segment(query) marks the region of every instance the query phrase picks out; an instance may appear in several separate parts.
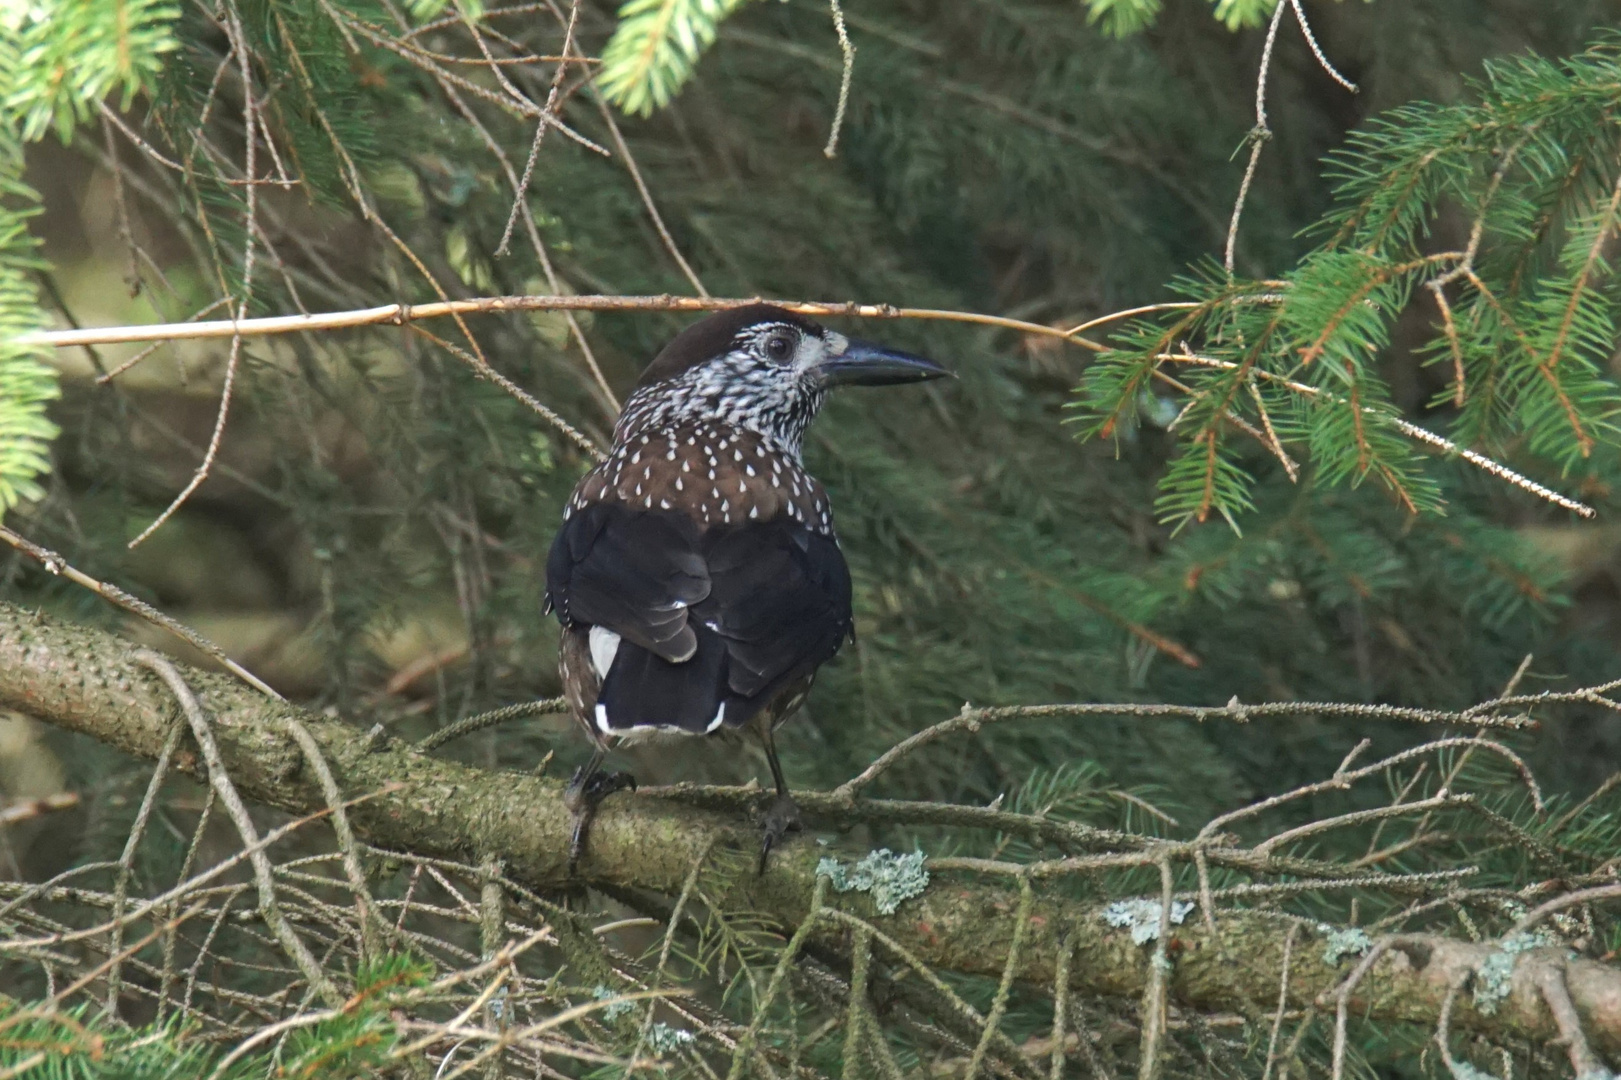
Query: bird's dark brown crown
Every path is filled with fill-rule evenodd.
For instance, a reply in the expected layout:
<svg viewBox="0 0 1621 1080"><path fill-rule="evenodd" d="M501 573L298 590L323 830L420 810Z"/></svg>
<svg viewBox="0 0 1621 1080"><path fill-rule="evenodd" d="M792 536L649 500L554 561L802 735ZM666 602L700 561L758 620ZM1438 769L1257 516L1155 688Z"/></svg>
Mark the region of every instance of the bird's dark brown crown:
<svg viewBox="0 0 1621 1080"><path fill-rule="evenodd" d="M743 330L763 323L779 323L797 327L803 332L820 337L824 332L820 326L779 306L763 303L756 303L721 311L686 327L665 345L645 370L635 386L637 390L673 378L732 350Z"/></svg>

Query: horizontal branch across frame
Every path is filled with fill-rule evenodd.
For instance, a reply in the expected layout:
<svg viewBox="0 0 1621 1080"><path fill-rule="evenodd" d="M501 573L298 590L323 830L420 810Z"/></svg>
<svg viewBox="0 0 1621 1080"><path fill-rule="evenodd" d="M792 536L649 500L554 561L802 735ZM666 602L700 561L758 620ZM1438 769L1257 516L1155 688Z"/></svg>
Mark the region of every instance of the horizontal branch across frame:
<svg viewBox="0 0 1621 1080"><path fill-rule="evenodd" d="M434 318L535 311L608 311L695 312L716 311L762 302L763 298L715 298L663 294L643 296L601 295L515 295L442 301L415 305L397 303L336 312L158 324L92 327L30 332L17 338L21 344L57 348L188 339L229 339L378 326L402 326ZM808 316L947 321L1005 329L1036 336L1055 338L1100 353L1110 347L1082 333L1086 330L1146 312L1190 306L1185 304L1157 304L1110 313L1066 329L1000 315L947 309L914 308L846 301L772 300L780 307ZM1395 423L1405 436L1461 459L1544 500L1590 519L1597 515L1592 508L1533 481L1497 461L1453 443L1399 418ZM506 387L580 442L584 438L516 387ZM1161 361L1186 361L1216 366L1224 362L1166 354ZM1318 389L1281 379L1293 391L1315 396ZM600 451L587 441L581 443L599 455Z"/></svg>
<svg viewBox="0 0 1621 1080"><path fill-rule="evenodd" d="M646 296L592 295L514 295L417 304L392 304L340 312L77 329L32 332L18 337L21 344L61 348L77 346L186 339L251 337L383 325L400 325L419 320L463 315L537 311L650 311L693 312L716 311L762 302L763 298L723 298L664 295ZM880 304L786 300L773 300L778 306L808 316L938 320L991 326L1071 341L1094 351L1105 351L1107 347L1074 331L1004 316L944 309L911 308Z"/></svg>
<svg viewBox="0 0 1621 1080"><path fill-rule="evenodd" d="M371 796L349 810L355 834L374 846L439 857L501 858L513 877L541 889L564 884L570 822L556 780L478 770L372 740L350 725L263 697L224 675L181 668L200 706L210 714L223 765L243 795L297 814L323 810L328 803L283 721L296 719L316 740L344 797ZM174 695L121 638L0 603L0 704L148 759L159 756L174 720ZM845 917L867 920L887 940L933 968L1000 977L1018 930L1021 882L941 870L923 894L883 917L863 893L827 897L827 907L842 915L818 920L810 935L825 949L842 948ZM697 858L716 847L752 850L757 838L749 819L640 795L622 795L603 806L579 872L583 884L678 895ZM1223 909L1212 926L1199 919L1174 928L1166 953L1175 963L1165 986L1171 1000L1197 1009L1267 1013L1276 1007L1288 924L1278 915ZM1153 954L1101 918L1098 907L1044 894L1038 881L1013 976L1026 984L1050 988L1065 946L1076 949L1067 970L1071 990L1138 1000L1148 984ZM1547 949L1520 955L1506 997L1491 1016L1477 1011L1469 998L1452 994L1451 1026L1501 1037L1552 1041L1560 1032L1540 990L1550 969L1562 973L1573 1005L1597 1047L1621 1050L1621 970ZM1498 950L1493 944L1461 942L1435 934L1393 938L1346 998L1351 1013L1373 1019L1433 1024L1452 991ZM839 850L800 840L775 853L766 874L735 877L714 900L728 908L767 914L785 934L804 923L815 892L818 860ZM1321 1007L1342 983L1347 967L1328 964L1314 934L1290 959L1287 1000L1293 1008ZM182 749L175 765L195 775L202 767L195 750Z"/></svg>

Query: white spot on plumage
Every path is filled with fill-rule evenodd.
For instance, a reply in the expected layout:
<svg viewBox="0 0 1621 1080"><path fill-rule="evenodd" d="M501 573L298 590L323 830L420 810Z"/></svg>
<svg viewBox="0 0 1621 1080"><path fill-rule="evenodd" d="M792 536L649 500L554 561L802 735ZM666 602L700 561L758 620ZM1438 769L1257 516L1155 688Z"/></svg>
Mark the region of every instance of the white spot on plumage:
<svg viewBox="0 0 1621 1080"><path fill-rule="evenodd" d="M662 509L667 510L671 509L671 503L666 499L660 498L660 505Z"/></svg>
<svg viewBox="0 0 1621 1080"><path fill-rule="evenodd" d="M755 470L752 465L746 465L745 468L747 476L752 477L756 475Z"/></svg>
<svg viewBox="0 0 1621 1080"><path fill-rule="evenodd" d="M749 514L750 519L757 519L759 515L758 512L758 505L752 505Z"/></svg>
<svg viewBox="0 0 1621 1080"><path fill-rule="evenodd" d="M706 734L714 732L723 723L725 711L725 702L722 702L713 720L709 723L705 729Z"/></svg>
<svg viewBox="0 0 1621 1080"><path fill-rule="evenodd" d="M620 635L605 627L592 625L589 632L589 648L593 666L599 680L605 679L616 655L621 639Z"/></svg>

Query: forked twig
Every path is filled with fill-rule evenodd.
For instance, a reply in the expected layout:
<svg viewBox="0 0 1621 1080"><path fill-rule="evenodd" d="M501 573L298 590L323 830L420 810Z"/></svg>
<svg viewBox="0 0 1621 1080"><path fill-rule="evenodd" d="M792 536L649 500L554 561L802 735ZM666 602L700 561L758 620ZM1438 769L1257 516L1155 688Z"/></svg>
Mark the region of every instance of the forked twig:
<svg viewBox="0 0 1621 1080"><path fill-rule="evenodd" d="M260 846L260 837L249 812L229 777L206 715L182 676L166 658L146 650L137 650L135 659L158 675L168 686L176 698L207 765L209 777L245 845L258 889L261 913L286 952L299 968L309 984L334 1006L340 1005L346 998L329 979L314 956L288 923L277 902L270 861Z"/></svg>

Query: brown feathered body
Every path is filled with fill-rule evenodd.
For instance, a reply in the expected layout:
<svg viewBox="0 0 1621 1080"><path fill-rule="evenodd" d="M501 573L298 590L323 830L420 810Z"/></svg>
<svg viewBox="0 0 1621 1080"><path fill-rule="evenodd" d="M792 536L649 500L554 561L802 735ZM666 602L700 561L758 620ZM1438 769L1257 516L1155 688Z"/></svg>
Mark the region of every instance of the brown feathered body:
<svg viewBox="0 0 1621 1080"><path fill-rule="evenodd" d="M615 506L628 515L655 515L677 519L639 530L685 540L676 547L687 554L736 547L775 556L763 570L788 577L756 582L762 588L812 584L789 558L796 532L812 532L830 542L834 537L831 509L824 489L795 458L777 451L759 434L700 420L669 426L660 431L632 436L579 482L569 503L568 517L595 507ZM572 716L598 744L641 739L651 735L696 733L671 714L661 720L654 714L618 728L598 718L596 710L606 669L601 648L593 658L590 625L576 625L565 628L559 654L562 683ZM813 680L815 671L792 671L823 659L817 650L806 656L788 658L789 670L764 672L774 693L769 700L750 701L752 716L738 709L702 733L720 732L752 722L775 727L799 708ZM683 621L677 616L635 642L671 663L692 663L698 632L690 606ZM698 619L710 616L718 624L725 597L714 597L711 579L711 596L697 600ZM836 616L838 596L824 597L823 614ZM748 535L780 542L748 542ZM824 646L834 626L821 633ZM759 681L735 680L753 687Z"/></svg>

